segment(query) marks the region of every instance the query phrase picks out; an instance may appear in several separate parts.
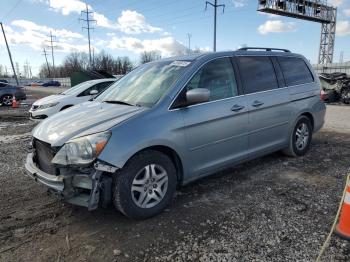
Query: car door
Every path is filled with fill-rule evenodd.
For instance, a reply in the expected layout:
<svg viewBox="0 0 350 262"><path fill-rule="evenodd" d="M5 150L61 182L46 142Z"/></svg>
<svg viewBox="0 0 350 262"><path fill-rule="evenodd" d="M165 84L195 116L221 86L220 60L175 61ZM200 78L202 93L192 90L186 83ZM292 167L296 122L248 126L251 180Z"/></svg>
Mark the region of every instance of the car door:
<svg viewBox="0 0 350 262"><path fill-rule="evenodd" d="M238 56L237 59L243 87L243 90L246 95L249 113L249 137L248 135L250 157L261 155L279 148L287 143L291 108L289 102L289 89L284 87L280 74L280 70L270 57L266 56Z"/></svg>
<svg viewBox="0 0 350 262"><path fill-rule="evenodd" d="M196 176L203 175L213 172L234 162L244 159L247 155L248 145L247 130L248 118L246 101L244 97L239 95L235 73L231 61L229 57L214 59L201 67L184 88L183 93L194 88L207 88L210 92L210 101L182 108L181 111L183 116L185 133L188 147L188 162L191 163L190 173Z"/></svg>

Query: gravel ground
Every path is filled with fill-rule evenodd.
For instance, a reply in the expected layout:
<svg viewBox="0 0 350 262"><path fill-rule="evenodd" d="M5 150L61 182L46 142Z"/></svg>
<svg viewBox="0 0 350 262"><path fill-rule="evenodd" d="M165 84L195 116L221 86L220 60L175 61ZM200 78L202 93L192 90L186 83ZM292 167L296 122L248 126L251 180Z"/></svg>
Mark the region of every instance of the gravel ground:
<svg viewBox="0 0 350 262"><path fill-rule="evenodd" d="M30 137L30 132L34 124L24 118L0 118L0 261L214 261L313 261L326 237L333 222L344 185L346 175L350 170L350 128L344 123L350 123L349 107L339 106L328 106L327 121L324 129L315 135L310 152L305 157L291 158L275 153L221 172L213 176L195 182L180 189L172 204L164 213L145 221L134 221L126 218L112 208L89 212L85 209L62 203L46 193L45 187L37 184L25 175L24 162ZM323 261L350 261L350 243L333 236L330 246L323 257Z"/></svg>

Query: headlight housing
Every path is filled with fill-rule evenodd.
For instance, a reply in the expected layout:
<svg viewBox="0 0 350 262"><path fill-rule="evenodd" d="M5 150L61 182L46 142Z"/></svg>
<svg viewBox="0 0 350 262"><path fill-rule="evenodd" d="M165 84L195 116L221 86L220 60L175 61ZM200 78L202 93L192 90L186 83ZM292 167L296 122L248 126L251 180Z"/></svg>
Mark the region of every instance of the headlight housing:
<svg viewBox="0 0 350 262"><path fill-rule="evenodd" d="M65 143L63 147L59 150L51 162L54 164L66 166L69 165L77 165L81 166L91 164L98 156L102 151L107 143L111 135L111 132L104 132L102 133L98 133L78 138L69 141Z"/></svg>
<svg viewBox="0 0 350 262"><path fill-rule="evenodd" d="M39 109L44 109L48 108L53 107L59 104L59 102L54 102L56 103L52 103L41 105L37 108Z"/></svg>

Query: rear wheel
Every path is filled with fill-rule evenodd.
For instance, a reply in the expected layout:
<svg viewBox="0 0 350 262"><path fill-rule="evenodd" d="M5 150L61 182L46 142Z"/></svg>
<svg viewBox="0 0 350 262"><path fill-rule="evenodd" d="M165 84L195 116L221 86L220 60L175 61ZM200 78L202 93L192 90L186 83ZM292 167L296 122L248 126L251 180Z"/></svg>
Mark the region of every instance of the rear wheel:
<svg viewBox="0 0 350 262"><path fill-rule="evenodd" d="M311 122L309 118L305 116L300 116L297 121L289 140L289 146L282 151L286 155L295 157L298 156L303 156L308 150L309 149L312 137L312 127Z"/></svg>
<svg viewBox="0 0 350 262"><path fill-rule="evenodd" d="M5 95L3 96L2 96L1 100L1 104L5 106L11 106L12 104L13 99L13 95Z"/></svg>
<svg viewBox="0 0 350 262"><path fill-rule="evenodd" d="M135 155L119 172L115 174L114 180L114 192L113 201L116 208L125 215L131 218L138 219L143 219L151 217L161 212L171 201L175 191L177 182L176 175L176 170L173 163L169 157L164 154L157 151L149 150Z"/></svg>

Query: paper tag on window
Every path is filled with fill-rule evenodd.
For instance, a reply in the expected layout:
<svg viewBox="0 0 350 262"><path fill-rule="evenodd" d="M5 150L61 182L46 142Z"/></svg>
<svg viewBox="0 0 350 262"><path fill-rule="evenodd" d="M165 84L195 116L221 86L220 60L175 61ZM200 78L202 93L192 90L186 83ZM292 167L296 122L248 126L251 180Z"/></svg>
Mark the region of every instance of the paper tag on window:
<svg viewBox="0 0 350 262"><path fill-rule="evenodd" d="M185 67L191 63L192 62L186 61L175 61L170 64L172 66L176 66Z"/></svg>

